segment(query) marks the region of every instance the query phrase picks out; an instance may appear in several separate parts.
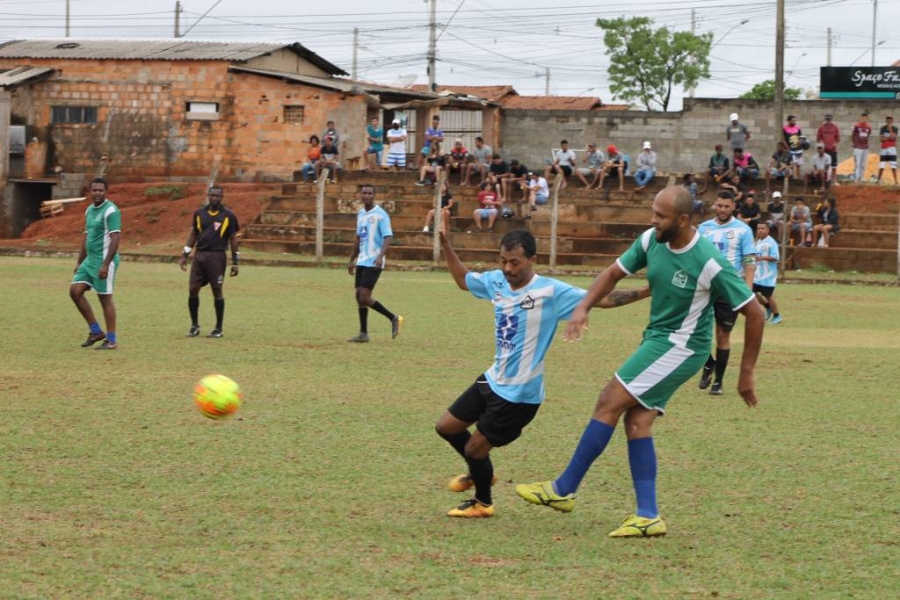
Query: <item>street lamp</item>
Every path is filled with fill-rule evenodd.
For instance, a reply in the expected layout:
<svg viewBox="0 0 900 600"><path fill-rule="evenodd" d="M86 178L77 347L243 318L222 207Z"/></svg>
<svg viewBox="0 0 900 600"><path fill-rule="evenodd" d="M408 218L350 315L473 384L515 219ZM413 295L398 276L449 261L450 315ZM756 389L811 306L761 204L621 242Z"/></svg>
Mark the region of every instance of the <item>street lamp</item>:
<svg viewBox="0 0 900 600"><path fill-rule="evenodd" d="M737 28L746 24L751 20L747 19L744 19L737 24L733 26L722 35L717 42L716 42L710 47L710 51L723 41L725 37Z"/></svg>

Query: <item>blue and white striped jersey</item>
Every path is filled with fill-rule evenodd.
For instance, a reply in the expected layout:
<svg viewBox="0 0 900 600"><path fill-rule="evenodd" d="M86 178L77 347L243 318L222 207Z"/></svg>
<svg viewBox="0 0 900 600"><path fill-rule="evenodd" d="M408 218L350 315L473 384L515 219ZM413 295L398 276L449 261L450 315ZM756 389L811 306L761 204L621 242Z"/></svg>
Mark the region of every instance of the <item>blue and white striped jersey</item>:
<svg viewBox="0 0 900 600"><path fill-rule="evenodd" d="M749 226L744 222L733 217L730 221L724 224L719 224L714 218L704 222L698 227L698 232L713 243L719 250L728 262L733 265L739 275L743 275L743 264L744 257L750 257L755 260L756 248L753 233Z"/></svg>
<svg viewBox="0 0 900 600"><path fill-rule="evenodd" d="M376 204L368 213L365 209L360 209L357 216L357 234L359 238L359 253L356 262L356 266L384 268L384 264L376 265L375 261L381 252L386 238L393 236L389 214Z"/></svg>
<svg viewBox="0 0 900 600"><path fill-rule="evenodd" d="M778 273L778 265L777 261L780 257L779 248L777 243L770 235L765 238L757 241L756 246L757 257L763 256L776 258L776 262L757 259L756 268L754 275L754 284L772 288L776 285Z"/></svg>

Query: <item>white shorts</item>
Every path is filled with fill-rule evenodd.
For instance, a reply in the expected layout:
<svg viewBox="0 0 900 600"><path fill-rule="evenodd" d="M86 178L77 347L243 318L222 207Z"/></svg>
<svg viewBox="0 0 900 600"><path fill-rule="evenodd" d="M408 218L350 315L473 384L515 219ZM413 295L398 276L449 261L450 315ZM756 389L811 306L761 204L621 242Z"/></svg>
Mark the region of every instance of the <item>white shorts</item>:
<svg viewBox="0 0 900 600"><path fill-rule="evenodd" d="M387 156L387 160L386 162L387 166L406 167L406 153L389 153Z"/></svg>

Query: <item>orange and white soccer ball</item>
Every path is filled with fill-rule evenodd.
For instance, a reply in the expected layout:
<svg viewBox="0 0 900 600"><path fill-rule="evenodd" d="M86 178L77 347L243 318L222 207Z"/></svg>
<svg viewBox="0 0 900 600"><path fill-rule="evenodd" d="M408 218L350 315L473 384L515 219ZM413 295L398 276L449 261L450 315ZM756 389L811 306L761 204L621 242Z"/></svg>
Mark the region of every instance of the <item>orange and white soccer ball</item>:
<svg viewBox="0 0 900 600"><path fill-rule="evenodd" d="M195 385L193 396L195 404L203 415L212 419L225 419L237 412L241 405L243 399L243 395L237 383L231 379L221 374L212 374L204 377Z"/></svg>

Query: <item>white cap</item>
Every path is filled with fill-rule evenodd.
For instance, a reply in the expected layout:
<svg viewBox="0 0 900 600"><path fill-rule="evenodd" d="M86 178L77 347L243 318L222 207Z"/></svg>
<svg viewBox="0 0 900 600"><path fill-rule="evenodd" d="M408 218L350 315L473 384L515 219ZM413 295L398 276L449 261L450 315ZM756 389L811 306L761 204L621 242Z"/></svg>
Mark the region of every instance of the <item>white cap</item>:
<svg viewBox="0 0 900 600"><path fill-rule="evenodd" d="M651 149L651 145L650 141L647 141L643 142L643 149Z"/></svg>
<svg viewBox="0 0 900 600"><path fill-rule="evenodd" d="M736 121L739 120L739 117L737 113L732 113L730 116L730 120L732 121Z"/></svg>
<svg viewBox="0 0 900 600"><path fill-rule="evenodd" d="M780 192L776 191L774 192L773 192L772 196L773 200L775 198L781 198L782 196L782 194Z"/></svg>
<svg viewBox="0 0 900 600"><path fill-rule="evenodd" d="M394 119L392 122L392 124L401 124L401 121L398 119Z"/></svg>

